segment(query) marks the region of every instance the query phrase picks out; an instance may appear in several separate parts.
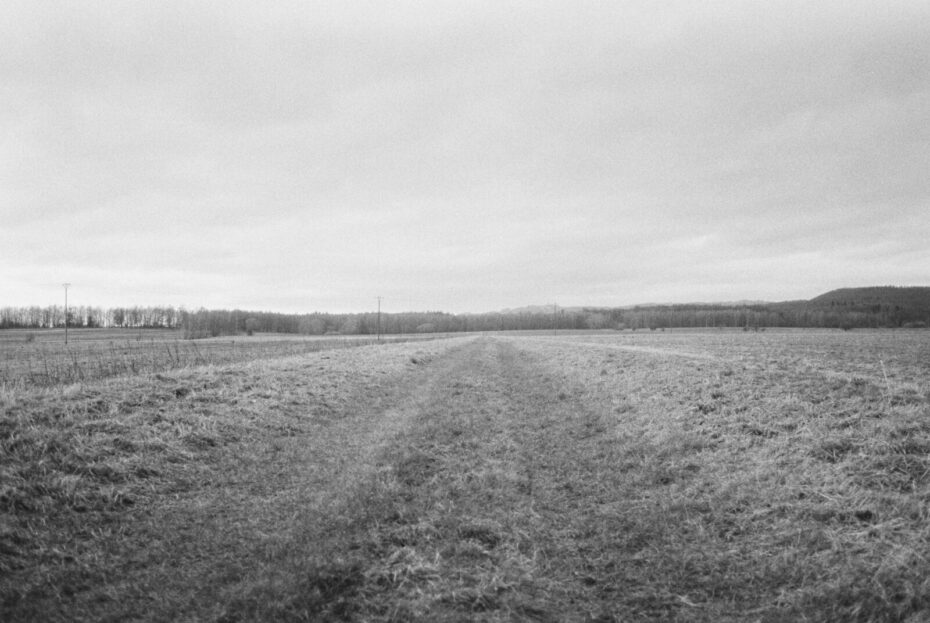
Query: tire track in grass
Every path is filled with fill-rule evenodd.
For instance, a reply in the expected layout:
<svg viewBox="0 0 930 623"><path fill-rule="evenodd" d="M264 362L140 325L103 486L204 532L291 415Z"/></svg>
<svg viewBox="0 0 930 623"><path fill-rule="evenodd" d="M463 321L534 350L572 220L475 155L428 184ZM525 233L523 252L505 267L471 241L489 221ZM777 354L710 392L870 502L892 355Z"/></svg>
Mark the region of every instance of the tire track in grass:
<svg viewBox="0 0 930 623"><path fill-rule="evenodd" d="M458 352L424 392L414 426L384 453L380 478L366 491L367 504L336 546L345 557L339 565L320 572L319 577L353 577L347 590L315 604L314 615L365 621L497 621L508 620L563 621L615 620L644 611L637 605L618 606L616 575L610 576L619 550L628 553L629 545L604 542L605 530L598 516L602 509L623 503L617 468L628 448L615 442L608 414L585 404L556 372L548 371L510 341L483 339ZM639 605L668 615L687 605L669 592L656 604L654 595L644 596Z"/></svg>
<svg viewBox="0 0 930 623"><path fill-rule="evenodd" d="M603 490L590 489L582 498L589 520L574 521L578 549L588 548L592 582L599 586L608 615L623 620L733 621L926 621L930 594L926 571L928 536L925 511L927 475L925 457L913 471L912 452L925 456L927 444L926 403L910 402L869 415L880 396L866 383L828 384L759 349L736 367L683 360L658 362L650 354L591 358L579 348L519 341L514 343L537 368L563 378L587 409L608 411L614 403L619 417L601 419L611 433L585 439L589 453L603 452L610 470L595 480ZM817 410L799 409L800 399L785 395L785 387L829 398Z"/></svg>
<svg viewBox="0 0 930 623"><path fill-rule="evenodd" d="M488 609L488 593L479 586L481 578L469 576L443 592L453 574L442 562L449 556L480 560L499 542L498 525L479 521L457 522L457 510L466 493L485 481L507 479L511 476L482 462L474 453L480 442L494 438L498 430L493 426L501 396L495 395L481 356L483 346L469 345L427 362L416 388L408 388L398 408L405 426L395 427L377 443L366 442L372 461L353 478L339 481L339 486L330 487L324 503L308 510L308 519L289 542L296 555L276 559L279 572L266 574L279 584L292 585L269 600L272 593L255 587L228 607L226 620L415 620L433 611L430 596L458 611L457 605ZM444 537L452 531L454 544ZM459 536L469 542L458 547ZM476 393L487 399L475 402ZM484 578L497 587L497 580Z"/></svg>
<svg viewBox="0 0 930 623"><path fill-rule="evenodd" d="M280 606L294 601L295 578L284 573L319 549L311 538L321 523L343 521L341 499L375 468L371 457L408 423L413 413L408 403L431 374L427 362L469 341L465 340L378 346L221 367L206 367L77 387L58 396L41 392L18 397L4 422L14 443L0 466L22 476L3 496L24 500L26 512L0 508L4 539L12 534L19 544L8 575L0 578L0 621L144 620L257 620L259 612L284 612ZM33 501L25 496L38 487L50 494ZM100 497L111 490L117 496L112 504ZM70 483L71 489L57 493L58 482ZM60 470L79 470L80 479ZM102 486L96 473L110 478ZM262 607L249 609L257 599Z"/></svg>
<svg viewBox="0 0 930 623"><path fill-rule="evenodd" d="M773 547L765 526L748 524L746 537L725 532L727 515L712 508L714 502L734 503L716 481L728 468L750 466L738 456L721 455L684 420L660 411L677 405L677 396L658 393L645 412L630 402L620 408L593 390L586 375L580 380L547 357L554 351L518 340L485 338L456 353L424 393L414 425L384 452L379 477L366 491L366 502L336 544L345 564L319 572L318 578L344 577L351 569L350 587L317 604L314 613L341 620L388 621L711 621L784 620L773 601L780 587L789 588L799 579L785 561L754 553L753 546ZM647 367L635 372L645 392L657 392L667 382ZM751 475L736 475L734 486L748 486ZM754 492L753 503L764 504L765 492Z"/></svg>
<svg viewBox="0 0 930 623"><path fill-rule="evenodd" d="M645 572L640 561L642 550L653 546L662 530L653 523L658 519L655 508L643 507L642 488L655 486L647 480L653 477L645 458L651 451L641 430L625 427L610 405L593 400L585 388L574 385L559 369L517 342L501 348L503 379L514 402L508 425L521 446L520 463L530 482L534 513L528 525L541 547L541 560L546 561L538 580L554 599L549 605L555 620L600 621L700 619L687 596L672 590L670 579Z"/></svg>
<svg viewBox="0 0 930 623"><path fill-rule="evenodd" d="M228 601L219 620L227 622L238 621L292 620L308 621L345 619L357 610L354 605L361 579L356 531L370 528L370 522L380 522L383 515L393 513L388 507L395 492L379 488L389 470L384 463L385 454L393 457L399 439L407 439L419 416L428 408L437 384L448 380L448 369L468 346L458 346L431 354L418 353L409 358L417 373L409 378L396 380L391 399L376 409L361 410L357 415L308 447L298 450L303 461L293 465L295 474L311 492L299 498L299 519L294 521L276 549L268 554L261 568L227 593ZM417 465L424 455L412 452L398 473L399 479L418 480Z"/></svg>
<svg viewBox="0 0 930 623"><path fill-rule="evenodd" d="M409 426L418 410L424 387L429 387L436 372L429 362L453 357L466 339L451 343L401 348L400 352L385 355L403 361L402 369L374 359L374 372L355 369L358 364L336 356L325 368L336 375L326 394L333 403L324 403L326 417L309 431L272 447L272 458L247 464L239 462L236 469L260 485L230 499L225 492L213 504L222 509L232 509L240 521L246 516L250 538L259 537L240 572L223 579L206 595L213 606L192 619L211 618L219 621L316 620L318 601L351 585L351 572L348 579L338 572L317 574L318 569L334 564L344 570L344 557L332 548L364 500L354 496L376 472L378 454ZM384 377L373 384L364 382L375 372L384 372ZM195 597L184 608L196 612ZM304 406L298 391L296 405ZM292 386L287 380L279 380L279 385ZM342 606L337 605L333 612L340 613Z"/></svg>

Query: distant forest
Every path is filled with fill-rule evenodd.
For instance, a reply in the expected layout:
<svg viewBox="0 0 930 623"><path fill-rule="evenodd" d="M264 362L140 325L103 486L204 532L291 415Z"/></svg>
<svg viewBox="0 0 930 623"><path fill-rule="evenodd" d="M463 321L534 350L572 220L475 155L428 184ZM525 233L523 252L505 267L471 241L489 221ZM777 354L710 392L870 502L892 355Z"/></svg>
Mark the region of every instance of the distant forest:
<svg viewBox="0 0 930 623"><path fill-rule="evenodd" d="M192 338L259 332L318 335L333 334L389 334L480 331L616 329L651 330L670 328L731 327L756 330L768 327L854 328L922 328L930 326L930 287L885 287L836 289L810 300L773 303L652 305L616 308L530 308L523 310L474 314L453 314L442 312L365 313L337 314L322 313L292 314L238 310L189 310L172 307L124 307L108 308L77 306L68 308L68 326L76 328L162 328L182 331L185 337ZM65 311L62 306L0 307L0 329L33 329L65 327Z"/></svg>

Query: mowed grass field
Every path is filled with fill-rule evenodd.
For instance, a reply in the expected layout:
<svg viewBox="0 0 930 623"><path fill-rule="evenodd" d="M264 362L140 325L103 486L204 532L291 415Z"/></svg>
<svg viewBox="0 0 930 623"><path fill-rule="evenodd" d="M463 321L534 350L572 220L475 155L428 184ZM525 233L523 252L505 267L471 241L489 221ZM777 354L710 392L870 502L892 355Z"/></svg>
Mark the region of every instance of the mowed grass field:
<svg viewBox="0 0 930 623"><path fill-rule="evenodd" d="M435 341L372 345L175 369L45 387L5 386L0 397L0 621L130 620L313 621L930 621L930 331L773 331L759 333L716 331L556 335L473 335Z"/></svg>

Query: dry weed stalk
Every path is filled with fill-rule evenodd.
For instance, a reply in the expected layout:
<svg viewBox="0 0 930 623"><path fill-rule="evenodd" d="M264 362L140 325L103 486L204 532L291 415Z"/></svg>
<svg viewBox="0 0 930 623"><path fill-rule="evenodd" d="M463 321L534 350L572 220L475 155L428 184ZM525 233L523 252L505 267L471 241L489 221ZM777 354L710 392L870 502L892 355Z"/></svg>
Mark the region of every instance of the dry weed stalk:
<svg viewBox="0 0 930 623"><path fill-rule="evenodd" d="M886 400L889 406L891 403L892 392L885 365L882 359L879 360L881 367L887 393L886 394Z"/></svg>

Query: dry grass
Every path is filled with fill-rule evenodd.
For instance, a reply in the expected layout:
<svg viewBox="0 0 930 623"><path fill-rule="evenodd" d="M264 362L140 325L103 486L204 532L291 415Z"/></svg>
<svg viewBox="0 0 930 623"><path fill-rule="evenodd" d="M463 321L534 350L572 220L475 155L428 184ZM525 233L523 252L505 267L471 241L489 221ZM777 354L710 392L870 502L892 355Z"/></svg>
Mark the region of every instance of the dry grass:
<svg viewBox="0 0 930 623"><path fill-rule="evenodd" d="M752 336L725 335L714 348L699 334L652 337L646 345L659 350L669 344L669 356L640 352L619 338L580 343L534 341L531 351L549 367L560 369L585 404L616 415L604 426L597 452L613 454L624 475L608 478L626 501L621 512L608 519L641 548L631 553L643 568L624 581L641 587L654 598L660 577L667 586L669 613L683 620L743 620L747 612L759 620L919 620L930 613L930 533L927 504L930 499L930 427L925 380L921 391L919 371L926 366L928 335L912 333L905 344L896 333L767 335L755 348ZM893 360L893 394L888 396L878 354ZM685 355L695 353L713 355L705 360Z"/></svg>
<svg viewBox="0 0 930 623"><path fill-rule="evenodd" d="M274 611L275 616L377 621L446 620L917 621L929 613L930 597L926 559L930 549L926 510L926 404L896 405L859 378L839 384L832 369L819 379L773 359L733 361L648 351L577 345L569 341L515 339L505 345L485 344L438 376L422 397L416 426L383 455L379 477L348 497L340 517L348 519L323 537L328 552L309 575L312 599ZM270 613L256 605L247 618L261 619Z"/></svg>
<svg viewBox="0 0 930 623"><path fill-rule="evenodd" d="M903 343L892 333L686 333L456 340L332 351L248 364L205 367L48 390L2 391L0 509L0 618L7 620L123 619L249 621L269 620L448 621L923 621L930 615L930 417L924 371L930 340L919 333Z"/></svg>
<svg viewBox="0 0 930 623"><path fill-rule="evenodd" d="M71 343L65 346L61 330L41 335L41 339L30 339L37 333L18 330L0 331L0 386L15 387L52 387L120 376L157 373L195 366L228 364L369 345L379 342L371 336L323 337L270 334L183 341L177 331L84 329L72 332ZM445 336L391 335L383 337L381 342L390 343L427 340Z"/></svg>
<svg viewBox="0 0 930 623"><path fill-rule="evenodd" d="M321 501L342 493L340 484L382 440L391 404L404 398L417 378L418 367L409 360L453 347L455 341L368 347L226 366L211 366L48 389L4 391L0 403L0 620L61 620L214 618L230 598L230 586L245 580L267 559L291 551L293 533L302 525L302 513L321 512Z"/></svg>

